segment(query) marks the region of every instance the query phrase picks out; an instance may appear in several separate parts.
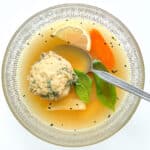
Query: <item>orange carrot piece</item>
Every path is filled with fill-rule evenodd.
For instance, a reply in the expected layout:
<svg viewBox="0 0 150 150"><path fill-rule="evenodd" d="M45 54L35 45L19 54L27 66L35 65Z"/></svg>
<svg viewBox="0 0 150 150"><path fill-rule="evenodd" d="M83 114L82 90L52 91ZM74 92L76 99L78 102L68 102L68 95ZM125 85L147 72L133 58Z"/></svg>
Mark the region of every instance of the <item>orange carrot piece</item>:
<svg viewBox="0 0 150 150"><path fill-rule="evenodd" d="M114 67L115 63L115 59L112 52L110 47L107 45L103 37L96 29L92 29L90 32L91 42L91 48L90 53L92 56L93 57L100 60L108 69L112 69Z"/></svg>

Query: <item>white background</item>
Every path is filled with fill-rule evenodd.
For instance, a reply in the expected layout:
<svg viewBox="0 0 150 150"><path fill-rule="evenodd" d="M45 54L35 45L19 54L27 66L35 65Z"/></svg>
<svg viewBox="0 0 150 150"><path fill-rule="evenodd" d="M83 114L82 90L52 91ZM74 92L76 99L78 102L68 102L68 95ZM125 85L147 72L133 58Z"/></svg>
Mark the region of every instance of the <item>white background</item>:
<svg viewBox="0 0 150 150"><path fill-rule="evenodd" d="M150 92L150 28L150 10L148 0L140 0L142 1L134 0L0 0L0 67L2 62L2 57L4 54L7 45L11 37L18 27L29 17L35 13L41 10L54 5L64 3L85 3L97 6L102 8L108 11L120 19L130 30L135 37L141 49L144 58L146 74L145 86L145 90ZM70 150L74 149L79 150L79 149L86 150L93 150L97 149L106 150L150 150L150 103L142 100L136 112L132 118L127 125L116 134L107 140L97 144L85 147L79 148L68 148L52 145L40 140L32 135L25 129L19 124L10 111L3 95L2 88L0 85L0 150L10 150L8 149L16 150Z"/></svg>

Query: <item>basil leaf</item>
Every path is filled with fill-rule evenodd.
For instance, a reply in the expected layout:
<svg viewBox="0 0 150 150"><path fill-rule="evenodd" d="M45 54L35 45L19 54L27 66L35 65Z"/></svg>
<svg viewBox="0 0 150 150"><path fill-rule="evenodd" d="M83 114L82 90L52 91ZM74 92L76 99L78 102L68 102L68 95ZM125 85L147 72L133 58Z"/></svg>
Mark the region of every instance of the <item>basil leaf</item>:
<svg viewBox="0 0 150 150"><path fill-rule="evenodd" d="M78 70L74 70L74 71L78 77L78 82L79 82L86 87L89 93L90 93L92 85L92 81L88 75L83 72L82 72Z"/></svg>
<svg viewBox="0 0 150 150"><path fill-rule="evenodd" d="M100 70L108 72L107 68L98 60L94 59L96 60L93 60L92 64L93 62L93 68L97 70Z"/></svg>
<svg viewBox="0 0 150 150"><path fill-rule="evenodd" d="M115 109L116 97L116 91L115 87L111 84L103 80L98 76L94 73L94 77L96 85L96 91L98 99L106 106L113 110Z"/></svg>
<svg viewBox="0 0 150 150"><path fill-rule="evenodd" d="M76 94L77 94L80 99L81 100L86 103L90 102L89 101L89 93L87 89L82 83L78 82L76 82L75 87Z"/></svg>
<svg viewBox="0 0 150 150"><path fill-rule="evenodd" d="M76 70L74 70L76 74L78 77L78 79L76 83L75 84L75 89L76 93L80 99L81 100L86 103L88 103L90 99L88 98L90 98L90 94L92 85L92 81L88 75L80 71Z"/></svg>
<svg viewBox="0 0 150 150"><path fill-rule="evenodd" d="M116 100L117 96L116 94L116 90L115 86L114 86L111 84L103 80L97 75L94 73L93 72L94 76L94 77L96 85L96 91L98 99L106 106L111 109L114 110L115 108ZM108 71L104 65L99 61L95 60L97 61L93 61L93 68L99 70L107 71L108 73Z"/></svg>

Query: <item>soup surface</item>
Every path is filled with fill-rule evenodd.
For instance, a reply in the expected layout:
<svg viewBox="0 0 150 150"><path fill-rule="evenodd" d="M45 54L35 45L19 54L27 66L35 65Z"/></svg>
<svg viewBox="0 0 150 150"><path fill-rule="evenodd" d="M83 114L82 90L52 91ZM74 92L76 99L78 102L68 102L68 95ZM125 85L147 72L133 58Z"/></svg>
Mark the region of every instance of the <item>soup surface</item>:
<svg viewBox="0 0 150 150"><path fill-rule="evenodd" d="M109 71L113 74L128 82L130 81L130 68L127 56L121 44L111 32L101 25L91 21L87 20L82 20L79 18L71 19L61 20L43 27L37 32L33 34L33 36L27 41L20 58L18 74L18 79L19 83L20 93L23 98L24 102L32 114L43 122L51 126L58 128L67 129L71 130L91 127L108 119L113 115L125 97L126 93L120 89L116 88L117 92L117 101L115 107L115 111L111 110L102 104L97 98L96 93L95 82L92 83L92 91L90 97L90 102L86 105L86 109L80 110L64 110L50 110L51 105L59 105L59 106L67 104L70 99L78 99L78 98L73 88L71 90L68 96L56 102L52 102L47 99L37 96L30 92L29 87L29 82L27 79L31 69L31 67L35 62L39 60L40 56L43 52L47 52L54 49L55 47L63 44L67 44L68 41L63 41L53 35L57 30L66 26L70 26L82 28L88 33L91 29L95 29L99 31L103 36L107 44L111 47L115 60L115 66ZM76 68L83 71L86 66L87 68L86 60L81 56L83 55L78 54L79 61L74 58L69 52L67 53L63 51L59 54L65 58L72 64L73 68ZM80 64L82 60L82 65ZM79 106L77 103L75 105ZM91 78L93 78L91 74Z"/></svg>

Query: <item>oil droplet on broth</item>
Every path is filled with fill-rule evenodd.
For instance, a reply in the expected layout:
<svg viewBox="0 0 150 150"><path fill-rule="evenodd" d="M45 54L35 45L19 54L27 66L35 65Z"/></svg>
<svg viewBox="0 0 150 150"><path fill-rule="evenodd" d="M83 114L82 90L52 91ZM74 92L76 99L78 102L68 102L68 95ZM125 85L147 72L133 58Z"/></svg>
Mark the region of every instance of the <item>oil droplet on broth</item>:
<svg viewBox="0 0 150 150"><path fill-rule="evenodd" d="M31 112L35 116L43 122L49 125L51 124L55 127L66 129L76 129L87 128L92 126L98 123L102 123L113 112L101 104L97 98L96 94L95 83L93 82L91 95L90 98L90 102L87 106L86 110L77 110L79 111L69 110L49 111L47 107L50 107L50 101L34 95L28 90L29 84L27 80L27 77L30 71L31 67L35 62L39 60L41 53L46 52L50 50L54 50L59 45L69 44L61 40L56 37L52 36L55 29L65 24L76 26L80 26L81 19L71 19L67 21L59 21L55 23L48 26L42 28L39 35L39 32L29 40L30 45L27 45L23 51L21 56L20 61L21 68L18 75L19 79L21 95L25 94L26 96L24 99L25 103ZM129 66L127 57L123 49L119 44L119 47L116 40L114 46L113 52L116 57L115 58L117 63L114 69L116 69L119 71L115 74L119 77L127 81L129 80L130 71L126 68L121 66L125 64ZM71 50L67 53L62 50L58 53L71 62L72 66L77 69L81 70L85 70L88 68L88 64L86 60L82 56L82 54L78 54L78 59L71 54ZM94 23L94 25L89 21L83 20L82 27L84 26L87 31L93 27L100 31L104 36L107 41L111 41L112 34L108 30L104 29L101 25ZM117 108L123 99L125 95L123 91L117 88L117 96L119 97L119 101L117 101L116 108ZM67 97L77 98L73 88L72 89ZM52 28L54 30L49 30Z"/></svg>

